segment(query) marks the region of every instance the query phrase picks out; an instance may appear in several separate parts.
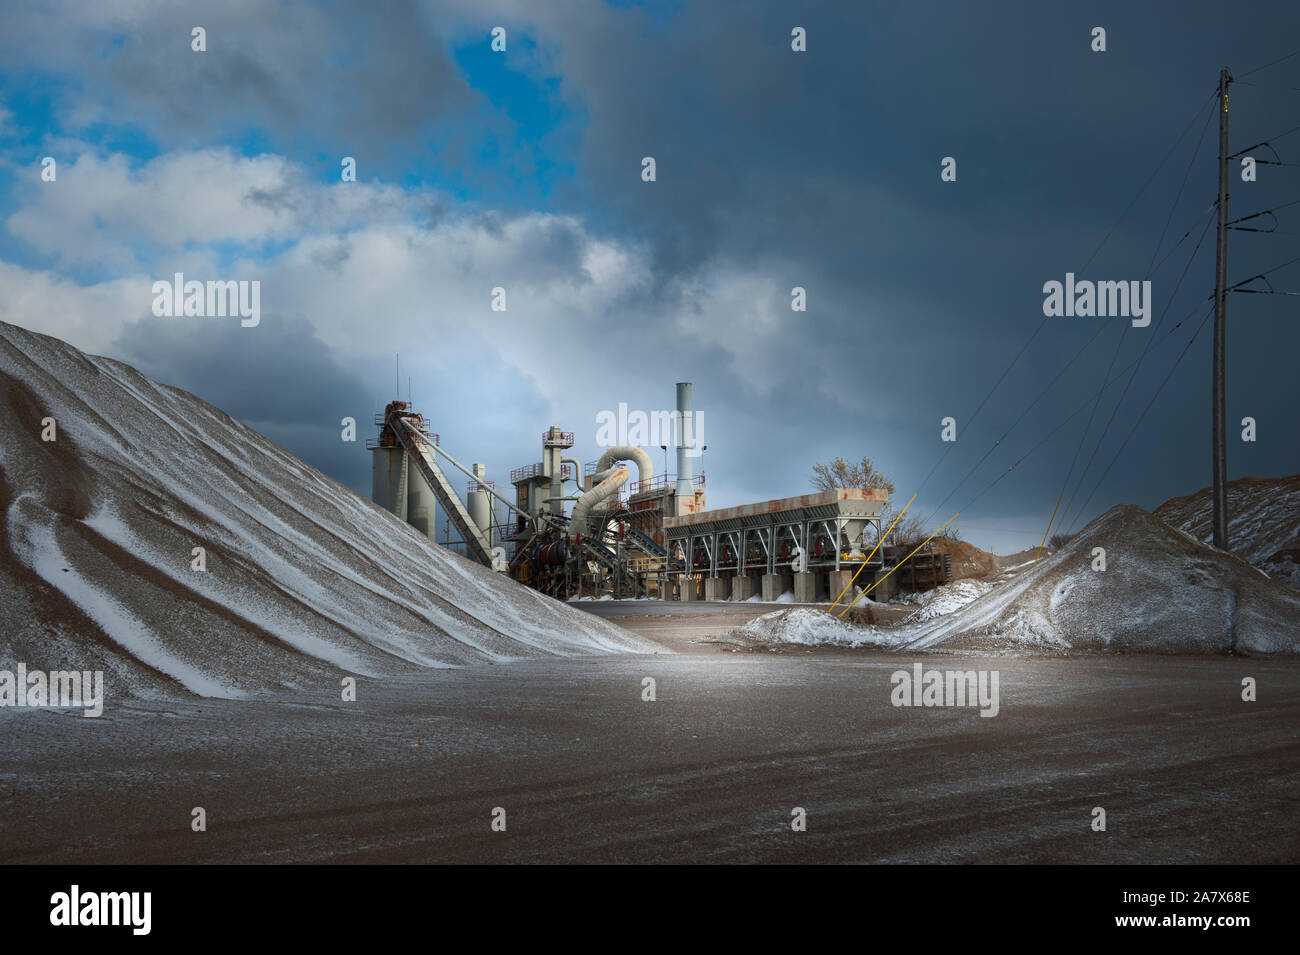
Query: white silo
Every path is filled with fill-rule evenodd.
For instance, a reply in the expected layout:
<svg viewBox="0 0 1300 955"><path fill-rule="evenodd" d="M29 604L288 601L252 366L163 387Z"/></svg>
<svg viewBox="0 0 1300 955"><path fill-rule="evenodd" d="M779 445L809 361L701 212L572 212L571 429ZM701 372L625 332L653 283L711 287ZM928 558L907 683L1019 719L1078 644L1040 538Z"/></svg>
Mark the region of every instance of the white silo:
<svg viewBox="0 0 1300 955"><path fill-rule="evenodd" d="M432 490L418 468L413 467L406 452L387 423L386 416L391 411L405 411L407 405L402 402L391 402L384 415L377 416L376 423L381 425L380 438L367 440L367 447L372 453L372 501L415 528L430 540L436 542L436 500Z"/></svg>
<svg viewBox="0 0 1300 955"><path fill-rule="evenodd" d="M473 522L484 534L488 541L493 542L491 495L483 488L486 483L486 466L482 463L473 463L472 468L475 477L467 493L467 509Z"/></svg>

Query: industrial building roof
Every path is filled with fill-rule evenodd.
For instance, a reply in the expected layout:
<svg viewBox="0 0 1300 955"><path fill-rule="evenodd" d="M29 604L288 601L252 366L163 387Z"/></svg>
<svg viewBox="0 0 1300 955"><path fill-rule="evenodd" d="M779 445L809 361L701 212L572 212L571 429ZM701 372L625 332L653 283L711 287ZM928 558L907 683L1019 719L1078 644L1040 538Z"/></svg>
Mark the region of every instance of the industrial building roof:
<svg viewBox="0 0 1300 955"><path fill-rule="evenodd" d="M797 512L829 508L845 516L858 516L875 517L889 499L889 493L882 489L841 488L827 491L767 501L664 518L664 528L669 529L725 521L734 521L746 518L769 517L789 512Z"/></svg>

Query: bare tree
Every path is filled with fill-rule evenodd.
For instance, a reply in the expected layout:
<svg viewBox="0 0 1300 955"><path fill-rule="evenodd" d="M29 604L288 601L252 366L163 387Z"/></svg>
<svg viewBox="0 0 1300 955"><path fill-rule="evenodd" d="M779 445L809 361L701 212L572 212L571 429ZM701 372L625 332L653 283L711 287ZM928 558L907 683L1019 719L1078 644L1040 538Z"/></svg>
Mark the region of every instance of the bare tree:
<svg viewBox="0 0 1300 955"><path fill-rule="evenodd" d="M841 488L884 489L892 496L895 492L895 484L878 470L872 461L864 456L859 463L849 463L838 457L827 463L816 463L813 467L812 486L818 490L831 490ZM898 522L890 536L890 541L897 546L916 546L932 534L918 515L909 512ZM943 538L954 541L961 540L960 534L951 524L943 533ZM892 505L886 505L884 512L885 528L891 519Z"/></svg>
<svg viewBox="0 0 1300 955"><path fill-rule="evenodd" d="M883 475L867 457L863 457L860 463L852 464L848 463L842 458L837 457L828 464L819 462L813 465L812 485L815 489L824 491L842 488L883 489L893 494L895 490L894 484Z"/></svg>
<svg viewBox="0 0 1300 955"><path fill-rule="evenodd" d="M934 533L920 516L909 511L896 525L891 535L892 542L897 546L909 548L918 546ZM961 533L955 525L949 524L935 540L962 541Z"/></svg>

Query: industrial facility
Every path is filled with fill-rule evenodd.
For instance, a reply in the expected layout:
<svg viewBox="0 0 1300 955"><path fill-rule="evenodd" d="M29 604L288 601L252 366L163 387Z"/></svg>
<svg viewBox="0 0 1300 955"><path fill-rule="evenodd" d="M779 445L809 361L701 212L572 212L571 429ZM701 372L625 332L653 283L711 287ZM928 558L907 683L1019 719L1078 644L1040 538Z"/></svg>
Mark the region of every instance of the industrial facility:
<svg viewBox="0 0 1300 955"><path fill-rule="evenodd" d="M676 474L655 473L651 457L641 446L608 447L598 459L584 464L574 453L575 435L554 424L541 434L541 459L514 469L508 477L514 493L503 495L480 462L467 467L451 455L407 401L393 401L374 419L380 435L366 442L373 454L371 499L437 543L438 507L445 527L455 530L464 544L465 555L553 597L655 597L667 600L778 600L784 595L800 603L813 603L846 590L870 587L893 567L894 548L879 545L890 494L880 489L844 488L715 510L706 509L705 474L694 474L692 384L677 383L675 415ZM448 478L443 462L469 478L463 502ZM882 586L876 599L889 596ZM931 583L942 583L941 570Z"/></svg>

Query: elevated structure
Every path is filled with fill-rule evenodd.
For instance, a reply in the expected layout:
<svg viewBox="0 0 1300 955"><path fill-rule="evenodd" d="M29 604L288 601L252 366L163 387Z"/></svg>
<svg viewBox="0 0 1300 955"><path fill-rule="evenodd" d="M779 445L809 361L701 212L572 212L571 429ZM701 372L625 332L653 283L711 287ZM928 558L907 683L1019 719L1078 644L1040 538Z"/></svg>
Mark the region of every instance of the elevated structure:
<svg viewBox="0 0 1300 955"><path fill-rule="evenodd" d="M571 480L576 482L580 479L581 467L580 462L565 456L564 452L574 445L574 435L554 425L542 434L542 460L510 471L510 481L515 489L517 519L510 540L520 543L529 540L537 529L535 520L542 516L563 517L564 483Z"/></svg>
<svg viewBox="0 0 1300 955"><path fill-rule="evenodd" d="M752 584L761 582L764 599L774 600L791 585L799 602L813 602L825 591L848 584L849 572L859 570L881 533L882 513L889 499L888 491L876 489L840 489L720 509L665 517L663 522L667 551L682 564L678 582L678 598L690 600L699 596L699 582L705 582L704 599L747 599L758 591ZM868 566L875 572L884 568L883 552L877 550Z"/></svg>
<svg viewBox="0 0 1300 955"><path fill-rule="evenodd" d="M465 543L468 556L488 565L492 563L490 539L472 518L437 463L438 438L426 429L422 416L408 409L407 402L394 401L389 403L382 418L376 417L376 423L382 425L379 438L366 444L375 454L372 473L372 491L377 491L375 500L433 539L433 499L437 500ZM401 455L400 471L394 460L394 453ZM397 483L391 498L387 496L395 478ZM406 514L400 511L405 490Z"/></svg>
<svg viewBox="0 0 1300 955"><path fill-rule="evenodd" d="M695 455L695 425L690 383L678 383L677 439L679 475L655 475L651 456L640 446L626 445L607 448L599 460L584 468L578 460L561 455L573 445L573 435L554 426L543 434L543 461L515 469L511 474L517 508L534 516L517 520L509 539L519 546L509 568L513 576L557 597L577 591L627 596L663 593L668 573L676 566L667 552L663 530L664 515L695 512L704 508L704 475L692 475L692 460ZM574 500L573 512L565 516L563 502ZM575 483L574 493L566 496L564 488L569 479Z"/></svg>
<svg viewBox="0 0 1300 955"><path fill-rule="evenodd" d="M706 509L704 473L695 474L695 459L701 451L691 383L677 383L675 421L676 474L657 474L647 449L629 443L605 449L599 459L586 467L571 454L576 436L554 424L541 434L541 459L511 471L511 497L499 494L481 462L469 469L451 456L405 401L392 401L375 420L381 433L366 444L374 453L373 499L433 540L435 505L456 529L469 557L507 572L523 583L562 599L575 593L745 600L761 589L764 599L773 600L791 586L798 601L816 601L824 591L841 589L858 568L873 571L859 578L865 586L886 566L887 548L868 554L879 537L888 494L881 490L842 489L710 511ZM458 497L439 464L447 463L470 478L464 502ZM514 514L497 532L493 501L502 502Z"/></svg>
<svg viewBox="0 0 1300 955"><path fill-rule="evenodd" d="M375 424L382 428L380 439L368 439L365 446L372 451L372 501L412 526L431 541L436 540L436 498L433 490L418 471L414 469L406 451L392 430L386 427L388 411L375 415ZM394 402L387 407L391 410L396 406L405 411L406 402ZM429 440L436 441L436 436L425 433Z"/></svg>

